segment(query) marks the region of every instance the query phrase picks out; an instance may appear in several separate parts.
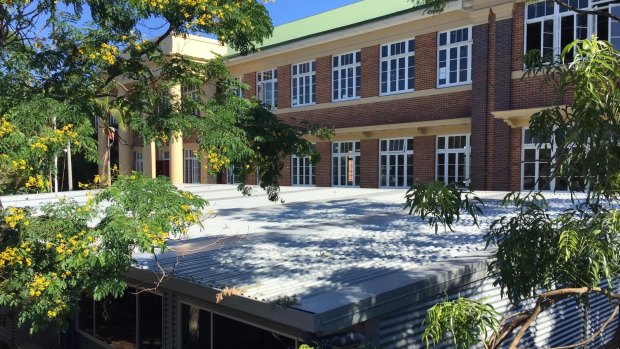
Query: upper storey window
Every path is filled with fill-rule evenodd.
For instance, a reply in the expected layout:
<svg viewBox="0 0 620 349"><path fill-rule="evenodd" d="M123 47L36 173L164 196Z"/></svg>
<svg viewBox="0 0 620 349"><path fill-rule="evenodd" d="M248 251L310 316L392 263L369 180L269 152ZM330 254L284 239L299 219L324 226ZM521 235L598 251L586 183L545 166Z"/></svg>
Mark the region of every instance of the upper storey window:
<svg viewBox="0 0 620 349"><path fill-rule="evenodd" d="M356 52L333 56L332 59L332 70L333 90L332 101L340 101L354 99L360 97L361 81L361 52Z"/></svg>
<svg viewBox="0 0 620 349"><path fill-rule="evenodd" d="M438 74L437 87L443 87L467 84L471 83L471 70L472 38L470 26L438 33Z"/></svg>
<svg viewBox="0 0 620 349"><path fill-rule="evenodd" d="M548 0L526 5L526 15L525 52L536 50L540 54L544 62L551 62L559 55L564 47L577 39L585 39L596 33L599 39L608 40L613 44L616 49L620 48L620 23L603 16L590 16L586 14L578 14L563 6L556 4L553 0ZM609 5L608 1L592 0L568 0L568 4L576 8L604 11L610 11L616 15L620 15L620 7L616 4ZM566 58L569 62L572 58L573 52L568 52Z"/></svg>
<svg viewBox="0 0 620 349"><path fill-rule="evenodd" d="M311 105L316 103L316 62L314 61L292 65L292 106L298 106Z"/></svg>
<svg viewBox="0 0 620 349"><path fill-rule="evenodd" d="M277 109L277 92L278 88L277 77L277 69L267 70L268 71L257 72L257 94L258 98L263 104L266 108L271 109Z"/></svg>
<svg viewBox="0 0 620 349"><path fill-rule="evenodd" d="M381 95L414 91L414 85L415 49L415 39L383 45L381 47L381 76L380 87Z"/></svg>

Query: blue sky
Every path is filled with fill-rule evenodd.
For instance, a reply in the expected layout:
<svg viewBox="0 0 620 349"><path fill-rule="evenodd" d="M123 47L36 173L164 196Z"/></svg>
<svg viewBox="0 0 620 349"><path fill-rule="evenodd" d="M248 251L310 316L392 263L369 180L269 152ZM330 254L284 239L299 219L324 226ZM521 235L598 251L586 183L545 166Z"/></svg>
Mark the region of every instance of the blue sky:
<svg viewBox="0 0 620 349"><path fill-rule="evenodd" d="M359 0L276 0L265 5L269 11L273 22L276 26L326 11L359 1Z"/></svg>

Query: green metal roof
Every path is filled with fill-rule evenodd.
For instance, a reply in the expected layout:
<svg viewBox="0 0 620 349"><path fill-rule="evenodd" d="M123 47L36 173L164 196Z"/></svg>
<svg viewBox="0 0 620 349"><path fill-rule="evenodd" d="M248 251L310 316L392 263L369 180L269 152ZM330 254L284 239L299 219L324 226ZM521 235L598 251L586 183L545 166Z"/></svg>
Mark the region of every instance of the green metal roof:
<svg viewBox="0 0 620 349"><path fill-rule="evenodd" d="M337 30L364 23L380 19L394 15L415 10L414 6L410 0L362 0L351 4L321 13L275 27L272 37L265 39L261 48L263 50L272 47ZM228 53L229 57L238 55L236 51L230 50Z"/></svg>

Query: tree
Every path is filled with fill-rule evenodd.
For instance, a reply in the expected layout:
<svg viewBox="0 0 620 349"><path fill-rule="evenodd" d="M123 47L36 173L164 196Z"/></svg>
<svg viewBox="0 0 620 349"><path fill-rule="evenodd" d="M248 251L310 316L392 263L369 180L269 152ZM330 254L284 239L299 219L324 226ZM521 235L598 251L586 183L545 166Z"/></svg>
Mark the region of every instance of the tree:
<svg viewBox="0 0 620 349"><path fill-rule="evenodd" d="M530 121L530 130L535 138L553 140L555 154L550 164L551 175L566 182L571 194L583 191L585 196L579 199L572 195L574 207L555 216L550 214L544 195L539 192L511 193L501 202L515 213L494 221L484 238L488 247L496 249L488 271L512 305L522 306L527 299L536 299L532 308L513 314L505 314L500 322L492 306L476 301L463 299L437 304L427 314L424 336L427 345L437 344L450 332L456 347L464 349L481 342L488 348L499 348L513 334L509 348L516 348L528 329L539 315L565 299L572 298L587 308L589 297L596 294L608 297L612 315L591 337L569 347L580 347L594 340L619 312L620 296L611 285L620 276L620 213L618 209L620 187L620 55L609 43L592 38L587 40L578 40L564 48L560 57L551 63L544 62L539 52L531 52L526 55L527 75L542 75L561 97L573 92L569 105L552 107L534 114ZM461 209L474 217L481 212L476 209L478 202L473 192L456 184L445 186L441 182L428 185L414 185L406 195L410 213L419 215L436 228L440 225L450 228L460 218ZM441 12L446 4L445 0L422 1L432 13ZM620 342L620 327L606 347L617 348ZM619 20L608 12L573 9L586 14L597 14ZM573 7L559 0L553 0L558 4Z"/></svg>
<svg viewBox="0 0 620 349"><path fill-rule="evenodd" d="M68 144L92 160L97 159L91 119L99 117L99 127L108 128L107 117L111 112L140 136L145 143L155 141L159 146L179 132L196 134L201 152L207 153L211 162L210 172L219 172L228 163L241 163L240 173L245 176L260 167L261 186L266 189L271 200L277 200L279 191L278 180L283 156L294 152L316 156L302 136L317 129L307 125L292 127L281 122L256 100L248 101L235 96L231 90L245 86L230 77L222 56L202 63L180 55L164 55L159 46L167 35L185 35L196 32L211 34L242 54L252 53L273 28L265 7L257 1L207 0L141 0L119 1L77 0L53 1L8 0L0 2L0 194L48 191L54 170L53 159L63 153ZM15 308L20 324L27 324L32 332L51 324L63 326L75 311L79 298L84 294L98 300L110 295L119 296L124 288L123 273L131 267L133 251L153 252L166 249L167 237L182 235L189 225L198 223L205 201L186 192L179 191L164 179L151 180L135 174L122 177L82 205L69 200L38 210L0 206L0 305ZM169 95L165 93L174 85L200 86L206 83L217 86L215 98ZM155 25L161 26L156 37L146 40L146 32Z"/></svg>

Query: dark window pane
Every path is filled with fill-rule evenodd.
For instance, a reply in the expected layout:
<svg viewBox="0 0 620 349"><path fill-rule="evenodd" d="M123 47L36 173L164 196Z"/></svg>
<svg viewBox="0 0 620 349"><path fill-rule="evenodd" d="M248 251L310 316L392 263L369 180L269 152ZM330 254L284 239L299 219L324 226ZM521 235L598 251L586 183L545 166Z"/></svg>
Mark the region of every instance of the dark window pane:
<svg viewBox="0 0 620 349"><path fill-rule="evenodd" d="M538 50L540 53L541 47L541 35L542 25L540 21L535 23L531 23L527 24L526 52L533 50Z"/></svg>
<svg viewBox="0 0 620 349"><path fill-rule="evenodd" d="M121 349L127 349L136 348L136 302L135 289L128 288L120 298L116 299L109 298L96 303L95 336L102 341L114 348Z"/></svg>
<svg viewBox="0 0 620 349"><path fill-rule="evenodd" d="M566 16L561 18L560 43L560 49L562 50L574 40L574 30L575 32L574 19L576 17L572 16ZM573 55L573 51L568 52L565 58L566 61L572 61Z"/></svg>
<svg viewBox="0 0 620 349"><path fill-rule="evenodd" d="M439 45L446 45L447 43L447 33L443 32L445 33L441 33L439 37Z"/></svg>
<svg viewBox="0 0 620 349"><path fill-rule="evenodd" d="M141 349L158 349L163 347L162 340L162 297L152 293L144 292L139 294L140 332L139 330L140 346Z"/></svg>
<svg viewBox="0 0 620 349"><path fill-rule="evenodd" d="M94 316L94 306L93 299L89 297L83 297L79 303L79 315L78 328L83 331L92 335L93 334Z"/></svg>

